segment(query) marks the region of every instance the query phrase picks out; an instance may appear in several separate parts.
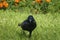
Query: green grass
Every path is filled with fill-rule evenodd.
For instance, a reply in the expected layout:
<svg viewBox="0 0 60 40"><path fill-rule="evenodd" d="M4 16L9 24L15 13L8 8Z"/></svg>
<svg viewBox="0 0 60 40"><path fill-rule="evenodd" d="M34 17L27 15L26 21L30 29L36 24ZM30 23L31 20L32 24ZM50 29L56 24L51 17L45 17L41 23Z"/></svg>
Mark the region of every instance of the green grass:
<svg viewBox="0 0 60 40"><path fill-rule="evenodd" d="M18 25L18 23L20 23L26 19L28 17L29 13L27 12L19 13L21 12L14 12L10 10L6 11L8 10L4 11L0 10L0 40L60 40L60 14L58 13L56 13L52 14L54 13L41 14L32 14L34 17L37 23L37 27L36 28L32 33L32 37L30 38L28 38L28 34L27 33L29 32L26 32L26 34L25 36L22 32L22 30Z"/></svg>

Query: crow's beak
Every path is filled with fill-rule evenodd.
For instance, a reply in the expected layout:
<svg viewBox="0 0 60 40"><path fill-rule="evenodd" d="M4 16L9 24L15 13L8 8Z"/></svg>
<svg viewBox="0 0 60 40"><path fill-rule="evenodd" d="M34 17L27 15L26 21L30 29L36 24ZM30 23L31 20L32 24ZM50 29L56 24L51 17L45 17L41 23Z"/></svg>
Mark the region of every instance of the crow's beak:
<svg viewBox="0 0 60 40"><path fill-rule="evenodd" d="M30 22L32 21L31 19Z"/></svg>

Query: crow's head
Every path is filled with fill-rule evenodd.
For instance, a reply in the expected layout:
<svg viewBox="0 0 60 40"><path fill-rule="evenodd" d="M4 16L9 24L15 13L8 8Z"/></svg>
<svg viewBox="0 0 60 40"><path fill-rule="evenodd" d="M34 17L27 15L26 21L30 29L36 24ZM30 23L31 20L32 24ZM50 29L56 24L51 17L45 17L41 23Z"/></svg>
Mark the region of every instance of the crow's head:
<svg viewBox="0 0 60 40"><path fill-rule="evenodd" d="M33 23L34 19L32 15L29 15L27 20L31 23L32 21Z"/></svg>

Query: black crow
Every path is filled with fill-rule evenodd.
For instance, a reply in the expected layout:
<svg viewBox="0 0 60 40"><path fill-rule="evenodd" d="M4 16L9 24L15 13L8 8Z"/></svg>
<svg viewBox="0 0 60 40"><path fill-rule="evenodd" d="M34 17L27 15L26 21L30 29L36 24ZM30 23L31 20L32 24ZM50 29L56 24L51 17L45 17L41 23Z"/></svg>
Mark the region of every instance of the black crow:
<svg viewBox="0 0 60 40"><path fill-rule="evenodd" d="M36 22L33 16L31 15L30 14L26 20L25 20L20 24L18 24L19 27L20 25L22 29L28 31L29 31L29 37L31 37L32 30L33 31L36 27Z"/></svg>

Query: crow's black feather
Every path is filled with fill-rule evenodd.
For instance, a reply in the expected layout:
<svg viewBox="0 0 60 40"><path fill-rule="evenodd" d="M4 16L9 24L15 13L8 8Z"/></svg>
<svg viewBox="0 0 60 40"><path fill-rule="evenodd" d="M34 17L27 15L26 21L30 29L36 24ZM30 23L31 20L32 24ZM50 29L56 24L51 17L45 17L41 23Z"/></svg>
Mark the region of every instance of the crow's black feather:
<svg viewBox="0 0 60 40"><path fill-rule="evenodd" d="M18 24L19 27L20 25L22 29L30 32L29 37L31 37L32 30L33 31L36 27L36 22L33 16L31 15L30 14L26 20L25 20L20 24Z"/></svg>

